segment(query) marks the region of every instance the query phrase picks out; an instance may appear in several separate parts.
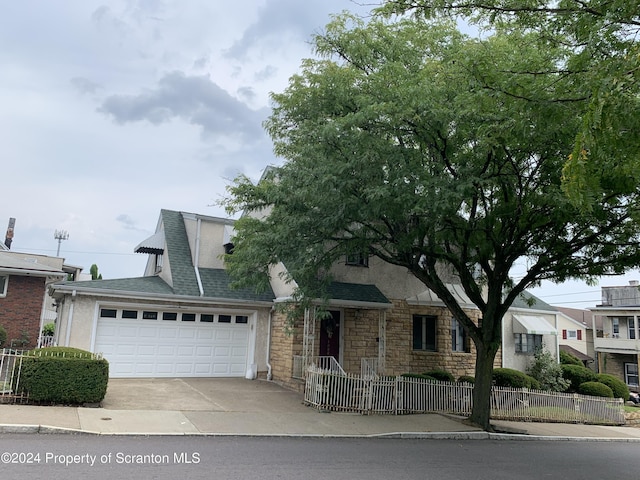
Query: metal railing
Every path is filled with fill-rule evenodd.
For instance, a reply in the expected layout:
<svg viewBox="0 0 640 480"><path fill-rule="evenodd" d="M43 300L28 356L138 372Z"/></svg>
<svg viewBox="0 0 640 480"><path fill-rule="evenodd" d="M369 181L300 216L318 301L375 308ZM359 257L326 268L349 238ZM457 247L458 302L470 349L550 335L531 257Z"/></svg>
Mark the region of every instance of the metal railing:
<svg viewBox="0 0 640 480"><path fill-rule="evenodd" d="M20 376L22 368L22 361L24 357L24 350L2 349L0 352L0 403L20 403L28 400L28 395L20 390Z"/></svg>
<svg viewBox="0 0 640 480"><path fill-rule="evenodd" d="M346 373L337 360L332 356L318 356L310 357L305 360L305 357L298 355L294 355L293 359L292 378L305 379L307 369L310 367L318 368L333 374L342 375L346 375Z"/></svg>
<svg viewBox="0 0 640 480"><path fill-rule="evenodd" d="M38 348L40 348L51 347L56 346L55 337L52 335L41 335L38 340Z"/></svg>
<svg viewBox="0 0 640 480"><path fill-rule="evenodd" d="M361 374L363 378L374 377L379 375L379 358L361 358Z"/></svg>
<svg viewBox="0 0 640 480"><path fill-rule="evenodd" d="M339 375L312 366L307 369L304 402L321 410L343 411L368 414L448 413L466 416L470 415L473 405L473 384L441 382L426 379L403 377L366 377L351 374ZM535 390L493 387L491 401L491 418L495 419L621 425L625 423L623 400Z"/></svg>

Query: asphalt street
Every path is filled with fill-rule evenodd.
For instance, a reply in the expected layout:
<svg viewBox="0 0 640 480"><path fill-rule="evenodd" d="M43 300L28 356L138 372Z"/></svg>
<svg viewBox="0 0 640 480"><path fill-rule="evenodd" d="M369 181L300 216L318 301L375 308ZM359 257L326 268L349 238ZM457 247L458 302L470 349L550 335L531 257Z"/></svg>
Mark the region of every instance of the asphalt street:
<svg viewBox="0 0 640 480"><path fill-rule="evenodd" d="M508 442L485 440L444 440L422 439L252 437L139 436L40 435L0 435L0 456L2 477L59 480L79 479L152 478L161 480L181 478L198 479L243 480L257 478L264 480L287 479L384 480L388 479L455 480L569 479L574 480L631 479L638 478L640 463L637 444L628 442L578 442L562 441Z"/></svg>

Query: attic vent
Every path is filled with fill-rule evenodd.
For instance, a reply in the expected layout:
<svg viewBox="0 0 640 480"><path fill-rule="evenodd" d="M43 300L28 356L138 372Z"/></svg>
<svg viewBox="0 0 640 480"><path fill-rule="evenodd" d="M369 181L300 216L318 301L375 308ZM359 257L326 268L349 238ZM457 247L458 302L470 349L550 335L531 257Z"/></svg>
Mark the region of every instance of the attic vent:
<svg viewBox="0 0 640 480"><path fill-rule="evenodd" d="M225 254L232 254L234 249L234 244L232 243L227 243L223 245L225 252Z"/></svg>

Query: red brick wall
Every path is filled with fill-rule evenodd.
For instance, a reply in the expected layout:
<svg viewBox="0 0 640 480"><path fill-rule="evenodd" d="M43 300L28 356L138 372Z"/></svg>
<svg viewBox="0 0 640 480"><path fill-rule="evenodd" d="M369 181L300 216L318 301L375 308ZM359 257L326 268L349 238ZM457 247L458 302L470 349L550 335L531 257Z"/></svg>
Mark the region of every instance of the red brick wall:
<svg viewBox="0 0 640 480"><path fill-rule="evenodd" d="M13 339L20 340L26 333L29 341L25 347L36 347L39 334L40 320L45 291L45 278L41 277L17 276L9 276L6 297L0 297L0 325L7 330L7 343L1 347L10 347Z"/></svg>

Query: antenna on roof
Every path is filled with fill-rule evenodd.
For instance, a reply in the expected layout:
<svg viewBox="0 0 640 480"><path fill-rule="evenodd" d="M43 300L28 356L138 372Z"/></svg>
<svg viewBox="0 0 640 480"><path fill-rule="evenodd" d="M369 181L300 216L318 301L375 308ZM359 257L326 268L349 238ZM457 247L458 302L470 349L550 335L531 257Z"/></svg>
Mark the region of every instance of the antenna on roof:
<svg viewBox="0 0 640 480"><path fill-rule="evenodd" d="M57 250L56 257L59 257L61 242L64 240L68 240L69 236L68 232L64 230L56 230L55 229L54 238L58 240L58 245Z"/></svg>
<svg viewBox="0 0 640 480"><path fill-rule="evenodd" d="M8 248L6 249L10 249L13 237L14 236L15 218L10 218L9 221L4 244Z"/></svg>

